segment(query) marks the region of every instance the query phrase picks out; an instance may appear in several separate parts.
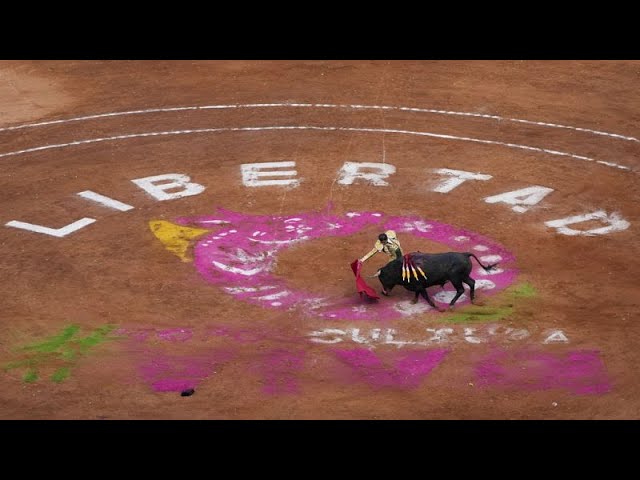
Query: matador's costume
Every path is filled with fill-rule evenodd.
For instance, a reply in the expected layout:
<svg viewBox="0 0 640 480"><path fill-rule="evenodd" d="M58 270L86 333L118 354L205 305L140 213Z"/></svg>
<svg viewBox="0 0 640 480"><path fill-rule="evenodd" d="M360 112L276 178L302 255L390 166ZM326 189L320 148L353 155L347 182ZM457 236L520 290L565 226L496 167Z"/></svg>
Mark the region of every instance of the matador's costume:
<svg viewBox="0 0 640 480"><path fill-rule="evenodd" d="M360 258L360 262L364 262L377 253L382 252L389 256L389 262L402 257L402 253L401 246L396 234L392 229L385 232L388 241L384 243L379 240L377 240L374 246L367 254Z"/></svg>

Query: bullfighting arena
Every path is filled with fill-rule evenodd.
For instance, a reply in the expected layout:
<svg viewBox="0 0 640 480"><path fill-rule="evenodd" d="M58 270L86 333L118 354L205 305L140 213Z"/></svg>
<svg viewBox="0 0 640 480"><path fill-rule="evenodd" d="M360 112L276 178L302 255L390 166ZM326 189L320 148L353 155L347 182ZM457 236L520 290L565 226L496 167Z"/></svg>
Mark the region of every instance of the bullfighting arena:
<svg viewBox="0 0 640 480"><path fill-rule="evenodd" d="M0 419L640 419L640 240L640 106L639 61L84 61L0 61L0 163L2 172L0 358ZM399 285L376 301L359 298L350 264L370 250L381 231L395 230L405 252L470 252L498 268L486 273L473 261L477 304L470 304L468 287L453 309L439 312ZM381 285L372 275L388 261L381 252L363 264L363 277L379 294ZM447 307L456 290L449 284L428 288L437 306Z"/></svg>

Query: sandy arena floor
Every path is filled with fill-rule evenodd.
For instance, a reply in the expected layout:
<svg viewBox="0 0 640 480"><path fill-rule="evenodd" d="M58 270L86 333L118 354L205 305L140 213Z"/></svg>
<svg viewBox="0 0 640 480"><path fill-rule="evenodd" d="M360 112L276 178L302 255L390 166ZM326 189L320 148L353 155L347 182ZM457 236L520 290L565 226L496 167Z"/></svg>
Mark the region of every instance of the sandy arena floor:
<svg viewBox="0 0 640 480"><path fill-rule="evenodd" d="M640 131L640 61L1 61L0 66L1 249L3 305L0 314L0 419L640 419L640 381L634 367L640 363L640 206ZM399 286L375 303L359 300L349 264L372 248L378 232L395 229L406 252L472 251L486 263L499 262L499 269L487 275L474 263L479 305L470 305L467 291L452 310L440 314ZM431 297L446 307L454 289L429 288ZM364 274L370 276L387 261L380 253L365 263ZM366 279L379 292L378 279Z"/></svg>

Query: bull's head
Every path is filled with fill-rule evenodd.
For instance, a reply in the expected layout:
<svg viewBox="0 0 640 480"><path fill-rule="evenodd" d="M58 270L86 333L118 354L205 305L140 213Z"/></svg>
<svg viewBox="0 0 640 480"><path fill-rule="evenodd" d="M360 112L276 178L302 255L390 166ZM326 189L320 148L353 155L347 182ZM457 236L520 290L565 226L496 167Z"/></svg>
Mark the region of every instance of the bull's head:
<svg viewBox="0 0 640 480"><path fill-rule="evenodd" d="M370 278L376 277L380 280L382 287L382 293L387 296L391 290L396 284L400 283L398 279L394 279L393 269L391 269L388 264L387 266L381 268Z"/></svg>

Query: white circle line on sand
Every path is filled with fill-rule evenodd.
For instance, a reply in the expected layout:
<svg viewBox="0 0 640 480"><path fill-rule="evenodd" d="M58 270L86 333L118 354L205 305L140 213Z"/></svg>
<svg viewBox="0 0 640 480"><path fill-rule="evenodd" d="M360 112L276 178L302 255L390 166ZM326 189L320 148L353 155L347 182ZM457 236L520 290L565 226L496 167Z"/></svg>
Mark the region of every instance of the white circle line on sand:
<svg viewBox="0 0 640 480"><path fill-rule="evenodd" d="M304 130L327 131L343 131L377 133L404 134L470 142L492 145L496 145L554 155L574 158L579 160L588 161L615 168L630 171L630 167L591 158L570 153L517 144L475 138L425 132L404 130L346 127L293 126L263 126L259 127L235 127L211 128L140 133L81 140L66 143L47 145L9 152L0 154L0 158L47 150L108 141L113 141L155 136L161 136L208 133L247 131Z"/></svg>
<svg viewBox="0 0 640 480"><path fill-rule="evenodd" d="M376 110L389 110L436 114L441 115L473 117L499 121L505 121L552 128L568 129L628 141L640 143L639 138L574 126L507 117L470 112L455 111L436 109L410 107L367 105L333 104L289 103L257 103L255 104L237 104L169 107L154 108L96 114L63 119L24 124L0 128L0 132L73 122L112 117L193 110L231 109L254 108L318 108Z"/></svg>

